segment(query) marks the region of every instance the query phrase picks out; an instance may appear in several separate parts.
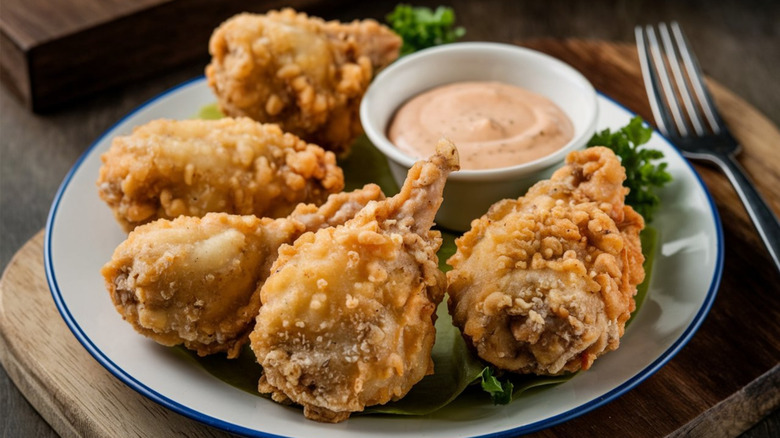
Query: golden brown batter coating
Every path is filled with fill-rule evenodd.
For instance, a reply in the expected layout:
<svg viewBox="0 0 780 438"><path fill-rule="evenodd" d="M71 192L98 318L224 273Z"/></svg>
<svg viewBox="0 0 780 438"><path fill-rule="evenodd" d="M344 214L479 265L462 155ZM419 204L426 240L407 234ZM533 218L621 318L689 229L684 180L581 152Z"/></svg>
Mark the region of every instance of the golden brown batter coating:
<svg viewBox="0 0 780 438"><path fill-rule="evenodd" d="M353 412L403 397L412 386L432 371L431 350L435 339L434 314L445 288L444 274L439 270L436 253L441 244L441 233L430 230L441 200L447 174L457 169L457 153L451 143L442 142L436 154L427 161L414 164L399 195L384 201L370 203L345 225L304 234L292 246L284 245L261 292L263 304L250 338L251 346L265 372L258 389L280 402L290 401L303 405L305 417L319 421L332 422L344 421Z"/></svg>
<svg viewBox="0 0 780 438"><path fill-rule="evenodd" d="M377 185L368 185L360 190L332 195L323 206L301 205L287 218L273 219L215 213L208 213L202 218L182 216L173 220L163 219L137 227L115 251L111 260L101 270L117 311L139 332L164 345L183 345L203 355L225 351L229 357L236 357L252 329L260 306L260 287L266 278L282 244L291 243L304 232L341 224L350 219L370 201L385 198Z"/></svg>
<svg viewBox="0 0 780 438"><path fill-rule="evenodd" d="M247 116L259 121L277 123L285 130L335 152L344 152L362 131L358 114L360 101L376 71L397 59L402 40L389 29L373 20L355 21L351 23L327 22L290 9L260 15L245 13L234 16L215 30L208 46L213 59L206 69L209 84L217 95L221 110L230 116Z"/></svg>
<svg viewBox="0 0 780 438"><path fill-rule="evenodd" d="M493 205L486 215L472 223L472 229L456 241L458 251L447 262L454 267L448 274L449 307L455 323L482 359L502 369L514 372L553 375L589 368L599 355L617 348L626 323L635 307L636 286L645 278L639 233L644 226L643 218L623 202L627 189L622 186L625 171L612 151L602 146L570 153L565 166L554 173L550 180L542 181L531 187L526 195L516 200L504 200Z"/></svg>
<svg viewBox="0 0 780 438"><path fill-rule="evenodd" d="M283 133L278 126L261 124L246 118L218 120L156 120L136 128L131 135L114 138L109 150L101 157L103 162L97 183L101 198L112 208L117 219L126 231L159 218L174 218L181 215L202 216L209 212L221 212L262 217L285 217L301 202L321 204L331 194L343 190L343 173L336 163L335 155L313 144L308 144L292 134Z"/></svg>

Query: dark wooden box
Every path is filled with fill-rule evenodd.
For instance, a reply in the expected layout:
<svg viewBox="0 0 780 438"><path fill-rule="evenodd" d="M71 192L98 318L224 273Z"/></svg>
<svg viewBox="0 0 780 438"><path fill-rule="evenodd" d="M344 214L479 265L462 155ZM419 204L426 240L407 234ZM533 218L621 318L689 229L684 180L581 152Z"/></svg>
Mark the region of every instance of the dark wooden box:
<svg viewBox="0 0 780 438"><path fill-rule="evenodd" d="M74 100L129 81L142 79L188 62L208 61L208 41L213 29L230 16L242 11L262 12L287 6L302 10L321 4L322 0L300 0L288 1L266 0L251 1L241 0L0 0L0 80L36 113L53 110Z"/></svg>

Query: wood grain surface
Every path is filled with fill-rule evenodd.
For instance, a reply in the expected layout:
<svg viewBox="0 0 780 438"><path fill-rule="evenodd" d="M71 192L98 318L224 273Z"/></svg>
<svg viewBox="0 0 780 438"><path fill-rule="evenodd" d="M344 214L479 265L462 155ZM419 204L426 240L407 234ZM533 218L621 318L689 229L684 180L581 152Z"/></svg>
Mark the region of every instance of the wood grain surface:
<svg viewBox="0 0 780 438"><path fill-rule="evenodd" d="M323 0L266 0L258 1L236 0L78 0L61 1L38 0L4 0L0 23L0 41L4 54L0 61L0 79L33 111L50 111L81 98L130 81L135 81L196 60L204 62L208 59L208 40L214 28L230 16L239 12L258 12L286 6L305 9L321 4Z"/></svg>
<svg viewBox="0 0 780 438"><path fill-rule="evenodd" d="M649 435L730 436L740 434L780 405L778 358L780 354L780 322L777 317L778 294L773 285L780 279L734 194L721 175L697 166L716 200L724 222L726 253L724 279L714 306L698 333L674 359L635 389L607 405L568 422L536 434L540 436L645 436ZM0 283L0 360L14 382L52 427L62 436L217 436L221 433L157 406L121 383L91 358L65 326L50 297L42 264L42 236L40 232L14 256ZM520 43L565 60L585 74L601 91L651 121L634 51L630 45L572 39L568 40L536 39ZM710 81L715 99L727 121L745 148L741 161L751 174L765 176L756 183L777 211L780 204L780 193L776 190L780 165L780 132L769 120L728 90Z"/></svg>
<svg viewBox="0 0 780 438"><path fill-rule="evenodd" d="M183 417L159 406L132 390L112 375L90 356L74 337L54 306L43 271L42 258L43 233L41 232L28 242L11 262L0 284L0 361L19 388L56 431L63 437L179 436L200 437L230 436Z"/></svg>

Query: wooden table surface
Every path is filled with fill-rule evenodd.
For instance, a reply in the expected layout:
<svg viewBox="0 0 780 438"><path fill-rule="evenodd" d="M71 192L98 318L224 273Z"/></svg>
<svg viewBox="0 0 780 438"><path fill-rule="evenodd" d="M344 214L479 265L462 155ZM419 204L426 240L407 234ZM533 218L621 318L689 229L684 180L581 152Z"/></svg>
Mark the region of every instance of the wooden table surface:
<svg viewBox="0 0 780 438"><path fill-rule="evenodd" d="M776 127L780 124L780 90L776 78L780 69L780 4L774 1L604 1L585 2L565 1L494 1L470 2L450 1L467 33L466 39L509 42L529 41L541 38L577 38L633 43L633 25L675 20L681 23L698 55L705 73L758 110ZM31 114L4 86L0 91L0 266L3 270L15 252L44 226L49 207L59 184L78 157L99 135L132 109L168 88L202 73L203 63L194 63L149 80L115 88L98 96L81 101L57 112L44 115ZM780 316L776 294L780 274L775 271L744 211L737 207L737 199L722 176L710 169L697 167L715 197L724 225L726 250L724 278L716 305L723 296L744 296L746 300L769 296L766 309L770 321ZM0 434L11 437L30 436L48 437L57 435L28 403L0 367ZM319 8L310 11L328 19L381 18L397 2L358 2L336 8ZM776 212L780 210L778 186L765 183L780 175L780 162L747 156L742 163L772 200ZM753 437L780 436L780 421L776 411L744 434ZM722 340L732 348L753 339L733 337ZM720 317L740 318L740 308L722 310ZM776 351L770 351L770 360L780 361ZM435 6L443 2L413 2ZM717 384L717 375L704 376ZM681 355L696 348L694 344L682 351ZM648 429L647 436L659 434ZM598 78L590 78L598 88Z"/></svg>

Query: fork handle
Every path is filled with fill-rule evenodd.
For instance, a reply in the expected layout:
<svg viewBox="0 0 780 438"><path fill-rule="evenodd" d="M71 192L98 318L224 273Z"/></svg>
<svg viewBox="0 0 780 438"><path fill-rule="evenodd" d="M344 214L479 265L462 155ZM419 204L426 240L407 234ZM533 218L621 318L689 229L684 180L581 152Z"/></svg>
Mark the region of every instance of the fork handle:
<svg viewBox="0 0 780 438"><path fill-rule="evenodd" d="M742 167L733 155L722 155L713 160L724 172L736 190L765 245L776 267L780 272L780 222L748 177Z"/></svg>

